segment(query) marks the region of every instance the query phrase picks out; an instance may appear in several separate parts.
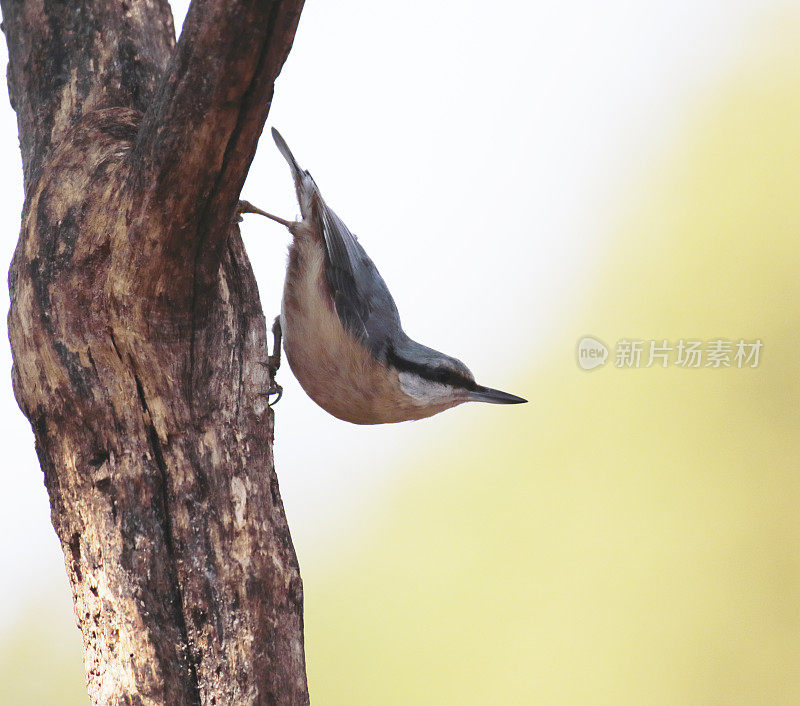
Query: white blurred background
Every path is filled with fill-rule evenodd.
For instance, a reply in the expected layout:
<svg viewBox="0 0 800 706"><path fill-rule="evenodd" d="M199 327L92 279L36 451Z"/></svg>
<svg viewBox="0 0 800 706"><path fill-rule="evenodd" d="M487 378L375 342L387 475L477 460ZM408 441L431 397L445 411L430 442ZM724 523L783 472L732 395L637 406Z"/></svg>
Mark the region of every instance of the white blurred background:
<svg viewBox="0 0 800 706"><path fill-rule="evenodd" d="M648 2L496 3L489 14L485 3L414 2L396 5L351 0L333 5L311 1L305 6L293 48L278 80L268 122L281 130L302 165L311 171L329 203L360 238L392 290L408 333L423 342L463 359L483 383L535 399L536 390L520 390L512 384L537 353L548 351L548 339L569 307L579 305L602 245L605 198L660 144L661 136L674 134L686 106L737 55L744 29L786 3L737 0L662 3ZM514 413L513 408L462 407L441 416L412 424L359 428L334 419L310 402L285 366L278 377L286 391L276 410L276 463L284 501L301 561L337 542L354 507L383 491L386 473L397 471L395 458L475 416ZM3 346L0 391L4 456L3 491L0 497L0 631L44 585L66 582L62 554L49 520L49 505L28 424L14 402L10 381L10 348ZM241 227L259 283L265 316L278 314L289 235L284 228L249 215ZM6 99L0 102L3 258L6 269L16 244L23 196L15 114ZM242 195L253 203L287 217L298 213L289 171L266 131ZM177 27L183 21L189 3L172 2ZM8 292L2 287L0 309L8 310Z"/></svg>
<svg viewBox="0 0 800 706"><path fill-rule="evenodd" d="M593 275L602 264L619 193L635 191L641 173L657 155L663 155L686 127L687 107L710 97L722 76L741 60L750 39L798 3L743 0L610 1L459 3L441 1L379 3L356 0L328 3L308 0L292 51L277 82L268 124L279 128L301 164L313 174L328 202L358 236L390 285L409 335L466 361L480 382L524 396L536 404L537 390L523 388L524 374L550 355L569 318L595 296ZM488 417L514 416L516 408L467 405L423 422L369 428L355 427L330 417L307 398L285 365L278 375L286 393L276 409L276 464L283 497L302 569L319 570L349 542L355 517L380 510L406 460L420 449L433 449L440 437L455 438ZM15 627L17 618L45 599L72 620L62 554L50 523L48 502L27 422L15 405L10 384L11 353L5 344L0 351L0 411L3 445L0 508L0 634ZM267 320L278 313L289 234L281 226L247 215L241 228L259 283ZM2 253L0 259L6 269L16 241L23 195L15 116L5 98L0 103ZM288 169L265 131L242 197L273 213L292 218L298 211ZM177 26L189 3L173 2ZM0 311L8 308L7 291L0 289Z"/></svg>

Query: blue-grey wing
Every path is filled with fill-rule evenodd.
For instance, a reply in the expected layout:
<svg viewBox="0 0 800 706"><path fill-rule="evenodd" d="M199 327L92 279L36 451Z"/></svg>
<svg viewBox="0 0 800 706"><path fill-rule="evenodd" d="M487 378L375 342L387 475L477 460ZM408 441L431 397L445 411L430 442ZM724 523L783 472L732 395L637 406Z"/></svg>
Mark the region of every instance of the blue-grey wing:
<svg viewBox="0 0 800 706"><path fill-rule="evenodd" d="M336 214L322 201L320 211L327 254L325 275L333 294L337 313L344 326L354 335L360 338L376 357L383 358L389 345L402 331L398 310L386 284L372 261L356 238Z"/></svg>

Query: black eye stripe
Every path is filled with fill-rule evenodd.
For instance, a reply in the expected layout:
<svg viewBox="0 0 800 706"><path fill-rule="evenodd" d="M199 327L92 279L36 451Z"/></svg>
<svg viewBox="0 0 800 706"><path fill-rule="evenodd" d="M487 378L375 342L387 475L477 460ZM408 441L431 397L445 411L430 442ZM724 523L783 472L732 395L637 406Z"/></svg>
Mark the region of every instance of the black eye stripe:
<svg viewBox="0 0 800 706"><path fill-rule="evenodd" d="M473 390L477 389L477 385L475 381L452 370L442 367L432 369L420 364L410 361L398 356L391 348L387 353L387 361L394 367L402 372L412 372L429 381L442 384L446 384L468 390Z"/></svg>

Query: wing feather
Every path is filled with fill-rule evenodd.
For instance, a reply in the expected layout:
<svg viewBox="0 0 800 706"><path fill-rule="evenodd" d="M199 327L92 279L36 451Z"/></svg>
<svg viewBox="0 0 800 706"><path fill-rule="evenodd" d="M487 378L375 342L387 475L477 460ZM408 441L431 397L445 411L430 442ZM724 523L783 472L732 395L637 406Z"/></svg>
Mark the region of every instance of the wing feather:
<svg viewBox="0 0 800 706"><path fill-rule="evenodd" d="M386 284L374 264L356 238L339 217L325 203L310 173L300 167L284 139L274 127L272 133L277 146L291 168L303 217L321 227L326 253L325 277L333 296L337 313L344 326L367 346L375 356L385 359L394 341L404 337L397 308Z"/></svg>
<svg viewBox="0 0 800 706"><path fill-rule="evenodd" d="M402 332L398 310L386 284L373 262L356 238L338 216L322 201L320 212L328 260L326 264L326 278L334 296L337 313L344 324L352 334L361 338L374 354L383 357L393 338Z"/></svg>

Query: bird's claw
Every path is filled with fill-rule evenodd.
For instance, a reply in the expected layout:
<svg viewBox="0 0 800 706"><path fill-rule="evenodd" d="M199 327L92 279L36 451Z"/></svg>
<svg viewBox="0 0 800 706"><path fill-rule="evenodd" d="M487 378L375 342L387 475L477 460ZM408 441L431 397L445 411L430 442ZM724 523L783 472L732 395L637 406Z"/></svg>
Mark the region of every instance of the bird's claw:
<svg viewBox="0 0 800 706"><path fill-rule="evenodd" d="M273 408L281 399L283 394L283 390L282 386L274 382L270 386L267 392L268 406ZM269 398L273 395L277 395L277 398L273 401L269 401Z"/></svg>

